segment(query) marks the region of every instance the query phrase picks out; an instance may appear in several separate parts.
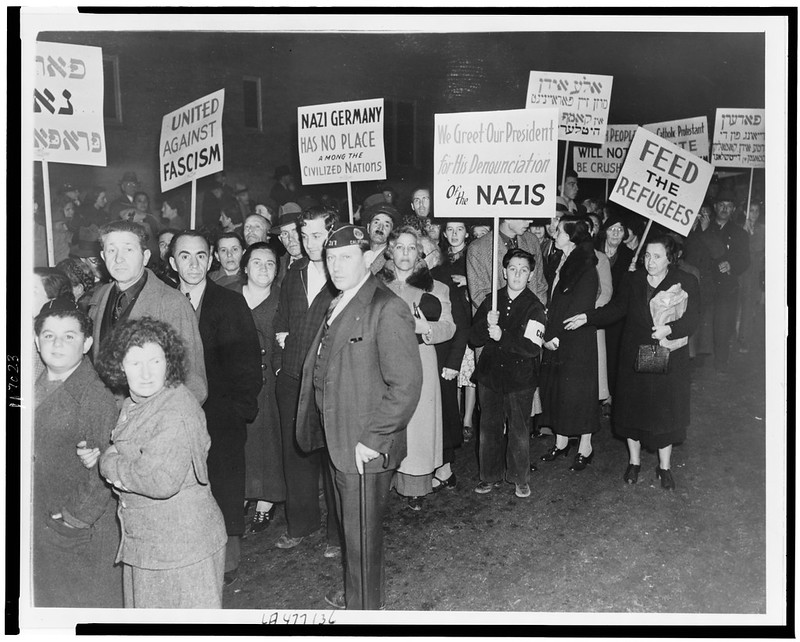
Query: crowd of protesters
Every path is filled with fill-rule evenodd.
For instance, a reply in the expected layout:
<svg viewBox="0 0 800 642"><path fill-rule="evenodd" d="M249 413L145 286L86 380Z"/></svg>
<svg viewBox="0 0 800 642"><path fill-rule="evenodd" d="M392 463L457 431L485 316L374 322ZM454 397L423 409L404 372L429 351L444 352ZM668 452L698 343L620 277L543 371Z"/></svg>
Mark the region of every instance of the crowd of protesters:
<svg viewBox="0 0 800 642"><path fill-rule="evenodd" d="M307 452L298 444L298 404L307 352L341 297L325 263L330 234L348 220L348 206L327 195L305 195L286 166L276 169L269 198L255 203L243 182L229 186L223 173L208 179L192 231L188 203L168 194L153 202L132 171L122 174L118 195L103 187L62 186L51 206L54 267L48 267L43 201L35 198L34 355L35 386L33 539L34 599L36 606L222 607L222 587L238 580L240 538L267 530L281 506L288 526L275 546L293 549L321 527L323 502L327 508L325 557L348 557L326 450ZM595 457L592 440L605 415L628 446L628 463L620 462L620 482L637 483L643 449L657 451L657 473L665 490L677 487L671 469L672 446L687 437L691 364L710 357L718 371L728 370L730 352L752 350L764 295L764 235L762 198L747 199L735 177L713 182L692 231L685 239L655 225L643 239L644 218L595 197L579 200L578 177L568 173L555 208L545 219L500 219L496 248L489 220L436 218L430 186L421 185L404 194L383 184L354 208L356 232L369 242L369 272L406 305L413 319L421 367L421 394L405 431L405 458L396 464L391 487L411 511L425 510L426 495L456 489L459 448L477 438L480 476L475 493L498 493L507 483L519 499L532 496L531 472L574 454L569 469L579 474ZM680 318L657 324L647 307L655 296L679 287L689 298ZM641 345L672 345L665 374L640 373L634 366ZM538 463L530 460L530 438L552 438L552 445ZM493 304L492 261L497 264L497 303Z"/></svg>

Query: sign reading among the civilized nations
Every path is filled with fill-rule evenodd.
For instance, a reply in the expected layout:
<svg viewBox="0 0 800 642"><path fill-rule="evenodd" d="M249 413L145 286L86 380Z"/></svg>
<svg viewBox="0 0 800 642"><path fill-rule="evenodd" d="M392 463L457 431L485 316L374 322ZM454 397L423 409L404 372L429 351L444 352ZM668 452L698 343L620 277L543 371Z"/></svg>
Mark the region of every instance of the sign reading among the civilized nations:
<svg viewBox="0 0 800 642"><path fill-rule="evenodd" d="M162 191L170 190L190 181L216 173L224 169L222 124L225 90L223 89L198 99L168 114L163 117L160 142L160 178Z"/></svg>
<svg viewBox="0 0 800 642"><path fill-rule="evenodd" d="M373 180L382 180L386 178L386 167L384 147L384 99L366 100L298 107L298 146L302 181L304 185Z"/></svg>
<svg viewBox="0 0 800 642"><path fill-rule="evenodd" d="M34 115L34 160L97 166L106 166L106 150L103 114L104 79L101 48L88 46L43 42L37 42L35 64Z"/></svg>
<svg viewBox="0 0 800 642"><path fill-rule="evenodd" d="M765 121L763 109L748 109L718 108L716 113L711 162L717 167L740 167L761 168L765 167Z"/></svg>
<svg viewBox="0 0 800 642"><path fill-rule="evenodd" d="M709 158L709 133L706 115L700 117L674 120L641 125L642 127L696 155L706 160Z"/></svg>
<svg viewBox="0 0 800 642"><path fill-rule="evenodd" d="M646 217L663 226L685 236L690 231L698 210L703 200L714 170L712 165L680 147L640 127L635 134L619 176L610 195L610 200Z"/></svg>
<svg viewBox="0 0 800 642"><path fill-rule="evenodd" d="M609 110L613 80L613 76L552 72L530 71L529 82L526 103L527 108L556 107L561 111L558 138L563 140L599 144L604 143Z"/></svg>
<svg viewBox="0 0 800 642"><path fill-rule="evenodd" d="M553 108L482 112L435 114L434 174L434 200L437 216L466 218L498 215L511 218L549 217L555 211L558 110Z"/></svg>
<svg viewBox="0 0 800 642"><path fill-rule="evenodd" d="M605 143L601 146L575 146L573 152L573 168L580 178L603 179L616 179L619 173L638 126L634 125L613 125L609 124L606 131Z"/></svg>

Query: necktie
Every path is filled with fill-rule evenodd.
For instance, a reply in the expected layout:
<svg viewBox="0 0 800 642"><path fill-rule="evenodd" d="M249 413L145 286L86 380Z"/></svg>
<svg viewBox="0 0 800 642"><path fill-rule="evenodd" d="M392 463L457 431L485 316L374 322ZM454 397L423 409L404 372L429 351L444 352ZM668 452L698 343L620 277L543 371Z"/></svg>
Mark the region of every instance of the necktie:
<svg viewBox="0 0 800 642"><path fill-rule="evenodd" d="M509 245L509 249L517 249L518 247L518 241L516 236L510 239Z"/></svg>
<svg viewBox="0 0 800 642"><path fill-rule="evenodd" d="M113 323L117 322L125 308L126 300L127 299L125 291L121 291L117 296L114 307L112 318Z"/></svg>
<svg viewBox="0 0 800 642"><path fill-rule="evenodd" d="M326 315L325 321L326 329L330 326L330 320L334 310L342 298L343 294L341 291L331 302L327 310Z"/></svg>

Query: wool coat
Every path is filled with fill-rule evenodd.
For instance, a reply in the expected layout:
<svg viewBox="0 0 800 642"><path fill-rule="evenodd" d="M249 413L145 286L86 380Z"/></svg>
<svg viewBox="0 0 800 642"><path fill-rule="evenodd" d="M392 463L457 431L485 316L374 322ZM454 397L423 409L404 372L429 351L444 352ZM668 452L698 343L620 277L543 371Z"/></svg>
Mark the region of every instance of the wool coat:
<svg viewBox="0 0 800 642"><path fill-rule="evenodd" d="M539 424L551 427L556 434L572 436L596 432L599 428L597 337L595 328L587 325L571 332L564 329L564 319L594 309L598 288L597 259L590 242L576 245L557 273L550 303L547 309L547 322L544 338L546 342L558 338L560 344L556 350L544 350L541 375L543 413Z"/></svg>
<svg viewBox="0 0 800 642"><path fill-rule="evenodd" d="M262 386L262 363L258 335L251 313L243 296L239 293L207 280L199 311L199 328L204 350L205 368L208 378L208 398L203 405L211 445L208 457L208 469L212 492L224 514L228 535L240 535L244 533L243 507L245 495L245 445L247 434L246 424L254 419L258 411L258 394Z"/></svg>
<svg viewBox="0 0 800 642"><path fill-rule="evenodd" d="M680 319L669 324L672 329L669 340L690 336L696 329L700 320L699 287L695 277L677 268L671 267L658 287L648 296L647 272L643 270L628 274L610 302L605 306L587 312L588 324L603 325L625 317L625 323L620 351L617 392L613 406L613 423L616 433L626 437L647 433L657 436L673 432L680 442L690 421L690 370L688 345L672 351L669 358L669 368L666 374L637 373L634 369L639 345L656 343L651 339L653 320L649 306L652 296L677 284L688 294L687 309Z"/></svg>
<svg viewBox="0 0 800 642"><path fill-rule="evenodd" d="M203 351L203 346L194 309L188 299L178 291L165 284L150 269L144 268L148 279L128 315L128 319L136 319L148 316L170 324L178 333L185 343L186 348L187 368L186 385L201 404L205 401L208 391ZM98 288L91 299L89 306L89 314L94 324L94 340L92 353L95 359L100 349L100 334L103 317L108 300L114 284L108 283Z"/></svg>
<svg viewBox="0 0 800 642"><path fill-rule="evenodd" d="M354 458L355 445L360 443L387 456L386 461L379 458L364 466L367 475L397 468L406 455L406 428L419 400L422 380L422 366L414 330L415 324L408 305L371 275L354 297L335 319L325 337L328 353L324 371L318 371L317 354L323 339L324 325L319 326L303 365L297 422L297 439L300 446L306 453L327 446L331 460L336 469L353 474L357 473Z"/></svg>
<svg viewBox="0 0 800 642"><path fill-rule="evenodd" d="M165 387L147 399L126 399L112 435L113 447L102 454L100 461L100 472L107 480L121 484L118 513L122 527L122 538L117 560L135 567L154 570L182 568L209 558L227 543L223 518L210 490L206 459L210 444L203 411L187 388L182 384L175 387Z"/></svg>
<svg viewBox="0 0 800 642"><path fill-rule="evenodd" d="M44 397L38 384L35 402L33 441L33 570L34 604L38 607L122 607L122 577L120 567L113 566L119 541L119 529L115 515L115 501L110 487L100 475L97 466L86 470L76 453L76 443L86 441L88 448L107 449L118 414L115 398L99 379L88 358L84 358L76 370L57 388ZM54 520L52 515L61 513L63 520Z"/></svg>

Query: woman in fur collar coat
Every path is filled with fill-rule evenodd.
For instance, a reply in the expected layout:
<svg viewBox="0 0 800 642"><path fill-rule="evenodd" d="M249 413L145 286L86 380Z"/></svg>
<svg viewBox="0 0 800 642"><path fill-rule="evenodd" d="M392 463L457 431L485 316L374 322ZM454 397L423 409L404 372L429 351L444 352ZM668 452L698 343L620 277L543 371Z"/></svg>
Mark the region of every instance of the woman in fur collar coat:
<svg viewBox="0 0 800 642"><path fill-rule="evenodd" d="M595 327L585 326L580 331L566 332L563 325L566 318L594 309L598 287L597 262L586 222L571 216L563 216L558 225L555 244L564 254L554 276L548 309L541 377L543 413L539 425L551 427L556 436L555 445L540 459L551 462L561 456L566 457L570 449L569 437L581 437L578 451L570 470L581 471L593 460L591 437L599 428L597 343Z"/></svg>

